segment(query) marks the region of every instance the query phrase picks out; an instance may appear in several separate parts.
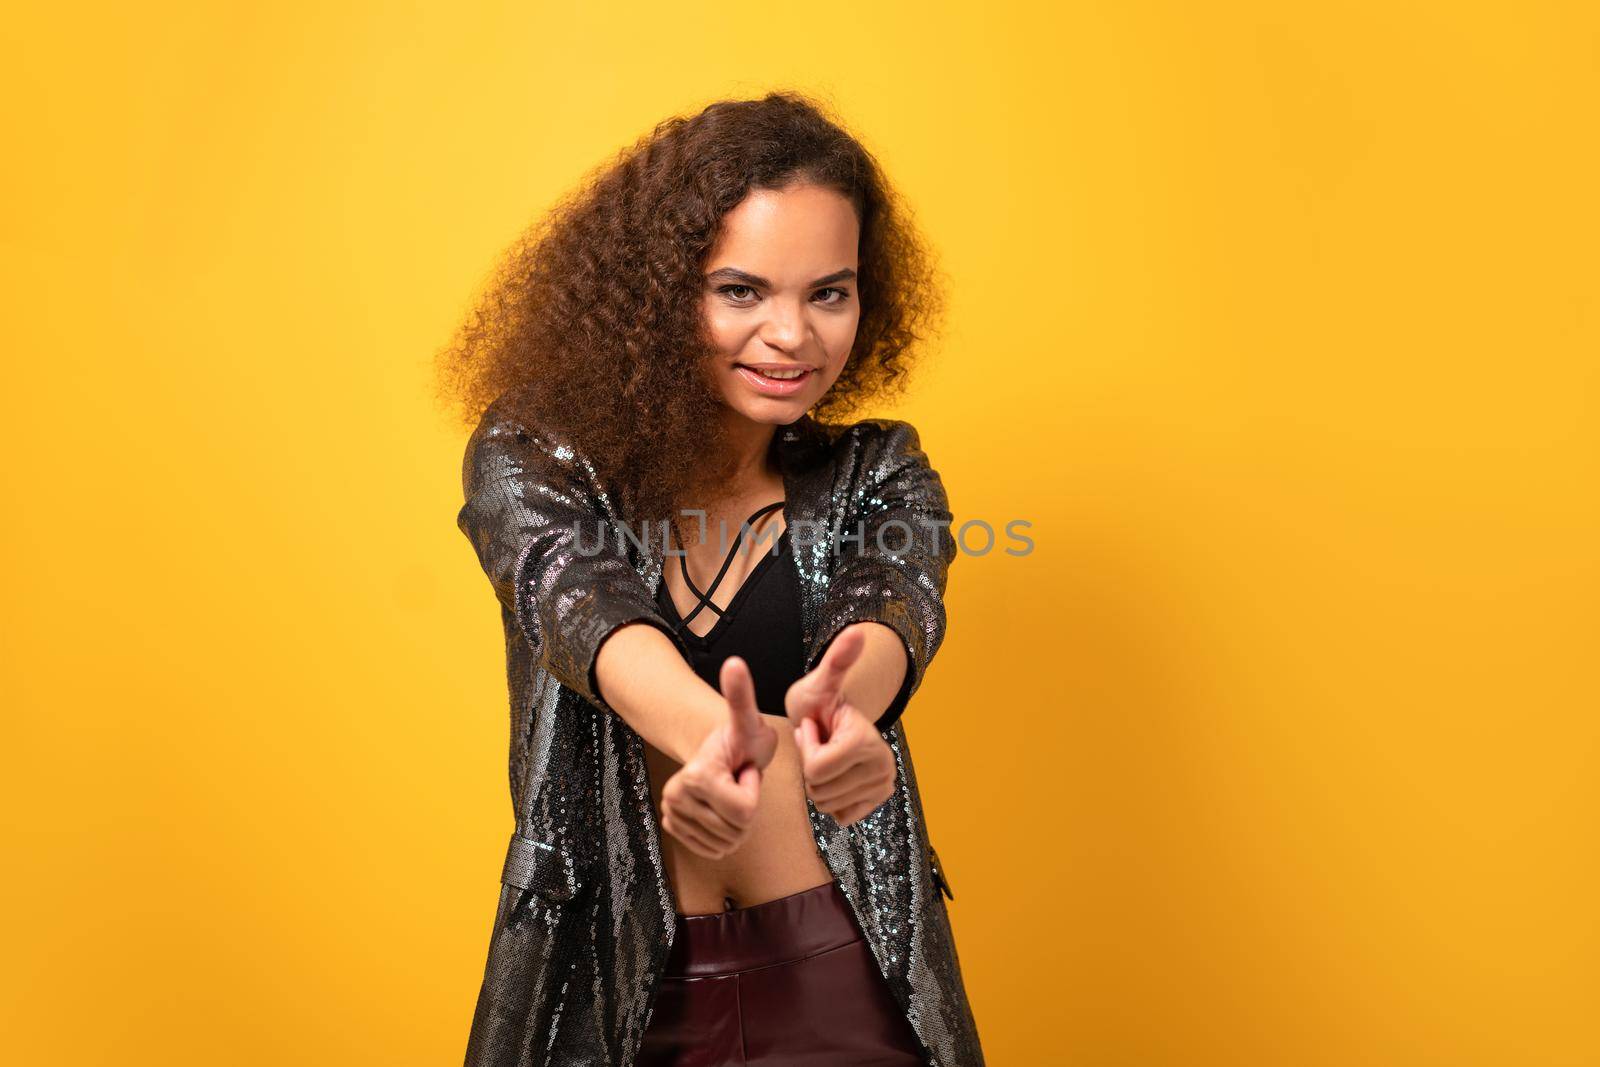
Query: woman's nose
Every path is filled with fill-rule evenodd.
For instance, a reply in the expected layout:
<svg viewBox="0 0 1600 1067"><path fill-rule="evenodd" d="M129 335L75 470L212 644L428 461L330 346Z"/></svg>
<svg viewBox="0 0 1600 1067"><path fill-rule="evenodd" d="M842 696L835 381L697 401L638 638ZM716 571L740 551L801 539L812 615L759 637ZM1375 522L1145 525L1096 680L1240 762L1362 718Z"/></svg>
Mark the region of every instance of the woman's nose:
<svg viewBox="0 0 1600 1067"><path fill-rule="evenodd" d="M773 309L763 331L763 339L774 347L793 352L803 341L806 330L805 319L803 310L774 300L770 305Z"/></svg>

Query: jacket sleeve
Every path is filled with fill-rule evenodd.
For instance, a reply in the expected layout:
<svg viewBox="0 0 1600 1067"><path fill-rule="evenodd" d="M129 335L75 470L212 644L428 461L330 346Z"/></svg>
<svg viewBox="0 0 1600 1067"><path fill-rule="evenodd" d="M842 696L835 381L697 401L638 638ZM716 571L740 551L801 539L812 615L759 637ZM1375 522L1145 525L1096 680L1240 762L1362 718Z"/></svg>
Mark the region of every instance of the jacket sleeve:
<svg viewBox="0 0 1600 1067"><path fill-rule="evenodd" d="M908 671L897 695L875 724L885 731L900 717L943 639L947 620L943 600L949 566L957 553L943 481L930 465L913 425L899 420L875 420L867 425L878 428L862 447L859 472L851 489L851 505L835 542L841 555L822 609L817 632L823 635L806 669L811 670L840 631L854 622L873 621L886 624L899 634L908 652Z"/></svg>
<svg viewBox="0 0 1600 1067"><path fill-rule="evenodd" d="M593 670L600 644L617 628L632 621L648 622L663 630L687 657L687 648L660 614L648 586L621 548L616 517L589 464L569 446L490 408L468 442L463 465L464 502L456 524L470 540L502 606L511 612L543 670L599 708L613 710L600 698Z"/></svg>

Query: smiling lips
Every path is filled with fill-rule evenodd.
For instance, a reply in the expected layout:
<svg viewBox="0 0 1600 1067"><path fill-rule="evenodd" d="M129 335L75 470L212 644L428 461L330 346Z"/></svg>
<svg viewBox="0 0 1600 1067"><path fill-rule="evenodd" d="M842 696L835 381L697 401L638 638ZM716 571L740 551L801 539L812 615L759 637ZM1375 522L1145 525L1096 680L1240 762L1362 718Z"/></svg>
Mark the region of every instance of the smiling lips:
<svg viewBox="0 0 1600 1067"><path fill-rule="evenodd" d="M815 369L804 364L737 364L736 369L742 378L760 393L772 396L787 396L796 393L804 386Z"/></svg>

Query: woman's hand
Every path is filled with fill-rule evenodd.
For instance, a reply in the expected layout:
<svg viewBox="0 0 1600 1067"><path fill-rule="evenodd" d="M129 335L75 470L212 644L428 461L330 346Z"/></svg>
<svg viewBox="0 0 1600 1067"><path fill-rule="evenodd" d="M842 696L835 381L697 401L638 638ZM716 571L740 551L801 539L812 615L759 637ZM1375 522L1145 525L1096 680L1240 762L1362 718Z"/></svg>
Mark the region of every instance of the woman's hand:
<svg viewBox="0 0 1600 1067"><path fill-rule="evenodd" d="M720 671L720 688L727 705L728 720L708 734L695 755L667 780L662 793L662 827L698 855L711 859L722 859L742 845L758 807L762 770L774 759L778 736L756 707L754 688L748 665L738 656L729 656Z"/></svg>
<svg viewBox="0 0 1600 1067"><path fill-rule="evenodd" d="M848 703L843 691L845 672L858 659L865 645L865 634L853 625L839 632L814 670L792 683L786 694L786 712L793 725L807 793L818 810L833 817L840 825L848 825L868 815L892 796L896 770L893 752L865 714Z"/></svg>

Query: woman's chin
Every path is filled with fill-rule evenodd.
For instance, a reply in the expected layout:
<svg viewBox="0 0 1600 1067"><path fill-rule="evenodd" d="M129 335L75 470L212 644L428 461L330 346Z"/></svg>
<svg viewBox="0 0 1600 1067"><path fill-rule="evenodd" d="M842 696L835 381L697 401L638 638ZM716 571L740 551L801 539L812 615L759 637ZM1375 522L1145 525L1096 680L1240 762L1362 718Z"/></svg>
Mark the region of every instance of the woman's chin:
<svg viewBox="0 0 1600 1067"><path fill-rule="evenodd" d="M726 403L731 412L752 422L778 426L790 424L801 417L815 402L808 396L797 395L790 397L747 397Z"/></svg>

